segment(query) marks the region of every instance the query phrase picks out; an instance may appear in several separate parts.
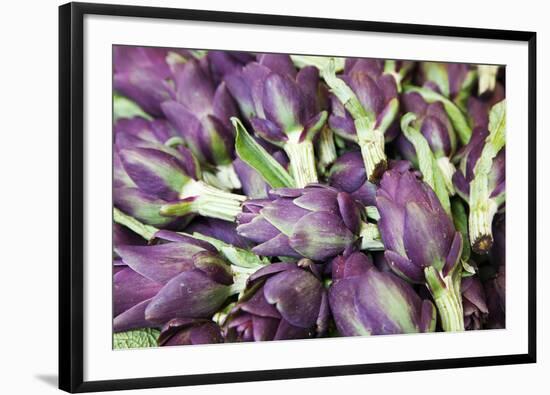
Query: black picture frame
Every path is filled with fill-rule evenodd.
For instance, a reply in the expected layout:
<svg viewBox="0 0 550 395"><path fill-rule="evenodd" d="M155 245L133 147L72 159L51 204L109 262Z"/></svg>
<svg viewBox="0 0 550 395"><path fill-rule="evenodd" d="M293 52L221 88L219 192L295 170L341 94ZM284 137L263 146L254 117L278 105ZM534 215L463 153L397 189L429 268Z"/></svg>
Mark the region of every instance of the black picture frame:
<svg viewBox="0 0 550 395"><path fill-rule="evenodd" d="M80 3L69 3L59 7L59 382L60 389L70 392L84 392L209 384L318 377L374 373L532 363L536 361L536 33L532 32L362 21L288 16L134 6ZM83 19L87 14L164 19L327 29L484 39L528 42L528 174L528 227L529 231L528 274L528 352L524 354L383 363L226 373L204 374L97 381L84 381L83 376L83 246L84 221L83 168L84 143L83 128Z"/></svg>

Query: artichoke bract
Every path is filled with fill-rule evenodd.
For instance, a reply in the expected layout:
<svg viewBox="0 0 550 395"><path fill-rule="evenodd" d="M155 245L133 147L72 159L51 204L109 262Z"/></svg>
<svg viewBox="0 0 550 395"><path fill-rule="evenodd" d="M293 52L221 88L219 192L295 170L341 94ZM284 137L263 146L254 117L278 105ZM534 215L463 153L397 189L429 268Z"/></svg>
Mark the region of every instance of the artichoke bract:
<svg viewBox="0 0 550 395"><path fill-rule="evenodd" d="M220 328L217 324L210 320L176 318L166 323L162 329L158 341L159 346L195 345L200 344L208 344L223 343L224 341Z"/></svg>
<svg viewBox="0 0 550 395"><path fill-rule="evenodd" d="M258 244L251 250L257 254L267 256L305 257L317 261L321 261L339 254L354 244L360 236L361 226L361 218L360 207L347 192L340 192L332 188L320 185L314 185L301 189L282 188L271 191L269 199L250 200L244 203L243 211L238 217L238 233Z"/></svg>
<svg viewBox="0 0 550 395"><path fill-rule="evenodd" d="M368 181L361 154L359 151L350 151L340 156L333 164L328 174L328 181L331 186L337 189L351 194L353 198L365 206L376 206L376 184L372 183Z"/></svg>
<svg viewBox="0 0 550 395"><path fill-rule="evenodd" d="M209 243L174 232L158 231L156 237L166 242L162 244L142 246L136 245L118 245L116 251L128 268L115 275L115 288L119 295L117 299L125 302L119 307L115 307L114 331L125 330L130 327L138 327L143 323L159 326L175 318L210 318L226 301L232 295L243 290L243 283L233 281L238 275L238 269L228 264ZM116 288L117 278L129 277L123 282L124 287ZM130 302L136 305L129 307Z"/></svg>
<svg viewBox="0 0 550 395"><path fill-rule="evenodd" d="M290 170L298 187L303 187L310 183L316 183L318 180L315 161L313 139L324 125L327 115L326 111L317 111L316 101L319 81L319 73L315 67L306 67L297 72L288 55L266 55L259 56L258 62L249 63L241 71L233 73L225 78L229 90L239 105L241 111L248 120L257 134L267 141L284 149L290 160Z"/></svg>
<svg viewBox="0 0 550 395"><path fill-rule="evenodd" d="M384 174L376 198L380 218L378 225L385 248L385 257L394 272L409 282L420 284L426 283L432 294L439 310L443 328L450 331L463 330L462 304L460 297L460 281L462 242L461 233L457 232L451 219L445 211L433 190L411 172L399 172L391 169Z"/></svg>
<svg viewBox="0 0 550 395"><path fill-rule="evenodd" d="M175 100L168 100L162 103L161 107L164 114L174 127L202 165L215 167L216 175L220 182L230 188L239 189L240 185L231 165L234 155L234 134L230 119L237 114L237 108L224 83L216 86L211 77L207 65L202 65L196 60L190 60L185 63L174 67ZM205 63L207 57L200 60Z"/></svg>
<svg viewBox="0 0 550 395"><path fill-rule="evenodd" d="M360 252L354 252L347 256L339 256L332 261L332 276L333 282L329 290L329 303L339 334L345 336L380 335L408 333L431 332L435 331L436 317L436 310L431 301L421 299L409 284L391 272L381 272L373 264L371 258Z"/></svg>
<svg viewBox="0 0 550 395"><path fill-rule="evenodd" d="M223 325L225 336L228 341L258 341L312 338L326 333L328 323L329 311L326 293L315 265L311 261L303 260L297 263L274 263L262 269L251 275L247 283L247 288L241 298L230 312Z"/></svg>
<svg viewBox="0 0 550 395"><path fill-rule="evenodd" d="M489 312L486 300L485 292L481 283L477 276L470 276L462 279L461 289L464 314L464 325L466 330L478 330L482 328L487 318Z"/></svg>

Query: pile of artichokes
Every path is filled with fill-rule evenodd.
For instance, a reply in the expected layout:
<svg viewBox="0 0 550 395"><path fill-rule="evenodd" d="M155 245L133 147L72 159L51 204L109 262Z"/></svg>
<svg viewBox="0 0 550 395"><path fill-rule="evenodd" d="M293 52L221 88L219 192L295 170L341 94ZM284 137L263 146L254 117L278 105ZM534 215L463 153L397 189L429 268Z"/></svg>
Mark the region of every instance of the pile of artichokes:
<svg viewBox="0 0 550 395"><path fill-rule="evenodd" d="M125 347L122 339L143 338L146 342L126 342L126 346L160 346L505 328L505 128L504 69L496 66L368 59L115 46L113 53L114 119L113 132L113 322L115 347Z"/></svg>

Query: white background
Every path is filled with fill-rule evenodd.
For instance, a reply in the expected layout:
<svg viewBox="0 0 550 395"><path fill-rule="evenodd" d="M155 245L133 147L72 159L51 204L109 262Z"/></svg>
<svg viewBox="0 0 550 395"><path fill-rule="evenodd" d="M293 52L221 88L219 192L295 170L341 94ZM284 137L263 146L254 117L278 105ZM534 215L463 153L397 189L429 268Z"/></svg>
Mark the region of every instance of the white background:
<svg viewBox="0 0 550 395"><path fill-rule="evenodd" d="M22 2L3 9L1 25L2 33L1 91L2 111L1 195L2 277L0 289L2 345L0 351L2 362L2 378L0 388L7 393L54 393L57 367L57 7L59 1ZM496 1L462 1L459 6L444 5L440 2L413 2L395 0L387 4L378 2L370 6L367 2L339 1L331 5L314 2L279 1L274 2L242 1L228 3L223 1L121 1L122 3L331 17L526 30L538 31L539 70L538 81L538 144L539 158L544 159L543 148L550 143L548 135L541 132L550 126L543 118L550 102L543 92L549 88L547 75L542 71L550 69L550 28L547 24L547 11L534 5L544 3L523 1L512 7ZM500 394L524 391L528 388L541 388L548 381L543 374L550 369L550 351L545 340L539 336L539 364L532 365L421 372L289 381L186 388L184 393L201 394L222 390L227 394L299 392L334 393L343 391L396 393L404 390L409 394L441 390L448 394L495 392ZM549 313L546 306L550 292L542 289L548 272L542 265L543 258L539 251L539 334L548 326ZM539 202L549 189L543 178L550 169L539 160ZM539 204L539 223L548 222L548 209ZM138 393L181 393L182 389L147 390ZM539 224L539 246L540 252L548 235Z"/></svg>

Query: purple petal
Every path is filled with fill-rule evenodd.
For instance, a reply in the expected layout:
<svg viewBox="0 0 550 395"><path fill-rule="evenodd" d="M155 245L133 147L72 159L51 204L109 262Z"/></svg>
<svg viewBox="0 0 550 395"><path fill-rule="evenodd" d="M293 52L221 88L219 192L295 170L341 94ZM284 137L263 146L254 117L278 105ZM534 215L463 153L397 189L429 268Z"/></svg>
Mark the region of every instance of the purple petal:
<svg viewBox="0 0 550 395"><path fill-rule="evenodd" d="M258 56L258 63L268 68L272 71L279 74L285 75L289 77L294 79L296 76L296 70L289 55L283 54L262 54Z"/></svg>
<svg viewBox="0 0 550 395"><path fill-rule="evenodd" d="M395 252L390 250L386 250L384 254L387 262L392 270L401 277L411 282L421 284L425 282L424 272L422 267L418 266L407 258L402 256Z"/></svg>
<svg viewBox="0 0 550 395"><path fill-rule="evenodd" d="M180 274L168 282L157 294L151 301L147 307L145 313L146 319L152 322L161 323L174 318L210 318L223 304L230 294L230 287L219 284L209 279L207 275L198 270L192 270Z"/></svg>
<svg viewBox="0 0 550 395"><path fill-rule="evenodd" d="M341 218L328 212L313 212L303 217L294 227L293 232L289 239L289 243L292 248L303 256L315 260L321 261L334 256L342 252L356 240L356 236L347 228Z"/></svg>
<svg viewBox="0 0 550 395"><path fill-rule="evenodd" d="M278 74L272 73L265 79L262 103L267 118L281 127L286 132L301 129L300 123L303 111L299 89L295 82L289 78Z"/></svg>
<svg viewBox="0 0 550 395"><path fill-rule="evenodd" d="M283 234L279 234L279 235L267 241L252 248L252 252L258 255L269 256L279 256L294 257L298 258L302 256L291 247L288 236Z"/></svg>
<svg viewBox="0 0 550 395"><path fill-rule="evenodd" d="M199 245L181 242L175 242L171 243L148 246L131 246L129 245L117 247L117 252L121 257L125 263L138 273L152 281L162 283L166 283L175 276L185 271L193 270L195 268L194 264L193 255L199 252L206 251Z"/></svg>
<svg viewBox="0 0 550 395"><path fill-rule="evenodd" d="M337 200L340 214L346 226L352 233L357 234L359 233L361 220L361 215L359 206L357 204L349 194L345 192L339 192L337 196Z"/></svg>
<svg viewBox="0 0 550 395"><path fill-rule="evenodd" d="M260 136L266 140L275 144L282 143L288 139L279 126L269 120L253 117L249 120L255 132Z"/></svg>
<svg viewBox="0 0 550 395"><path fill-rule="evenodd" d="M143 301L151 298L162 288L162 284L150 280L142 276L127 266L126 268L117 273L113 278L113 314L116 316L120 314Z"/></svg>
<svg viewBox="0 0 550 395"><path fill-rule="evenodd" d="M306 271L298 269L293 269L279 273L267 280L264 286L264 294L267 301L272 304L275 304L282 317L292 325L304 328L309 328L315 325L320 309L323 287L321 283L310 273Z"/></svg>
<svg viewBox="0 0 550 395"><path fill-rule="evenodd" d="M184 64L180 65L174 73L174 80L176 88L176 93L177 101L186 107L191 112L200 118L200 115L212 113L212 103L214 96L214 87L212 81L200 66L196 60L190 60Z"/></svg>
<svg viewBox="0 0 550 395"><path fill-rule="evenodd" d="M145 310L152 299L148 299L139 303L131 308L116 316L113 321L113 332L122 332L134 329L152 327L158 326L154 324L145 319Z"/></svg>
<svg viewBox="0 0 550 395"><path fill-rule="evenodd" d="M186 169L177 158L162 151L145 148L137 148L130 150L119 150L121 160L127 173L138 187L146 193L168 200L175 199L178 195L182 188L189 180L189 176L185 173Z"/></svg>

